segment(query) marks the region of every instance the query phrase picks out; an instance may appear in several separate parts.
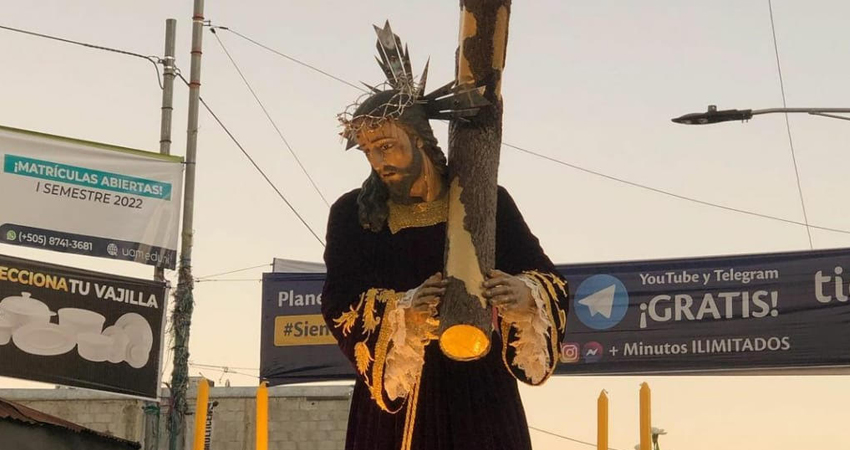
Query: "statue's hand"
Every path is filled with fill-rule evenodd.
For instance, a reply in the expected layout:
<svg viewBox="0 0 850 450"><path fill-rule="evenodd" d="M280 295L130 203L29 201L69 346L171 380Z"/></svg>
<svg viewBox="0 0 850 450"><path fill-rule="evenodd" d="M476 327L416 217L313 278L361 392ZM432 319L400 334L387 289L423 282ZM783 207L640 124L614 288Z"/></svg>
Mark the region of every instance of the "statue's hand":
<svg viewBox="0 0 850 450"><path fill-rule="evenodd" d="M437 309L440 299L445 293L446 287L448 280L442 278L442 274L439 272L426 279L414 292L408 312L408 319L412 319L418 321L423 321L428 318L436 316Z"/></svg>
<svg viewBox="0 0 850 450"><path fill-rule="evenodd" d="M498 309L521 310L529 310L534 306L534 302L531 291L527 285L521 280L515 276L494 269L487 274L487 278L483 283L484 290L483 295L491 305Z"/></svg>

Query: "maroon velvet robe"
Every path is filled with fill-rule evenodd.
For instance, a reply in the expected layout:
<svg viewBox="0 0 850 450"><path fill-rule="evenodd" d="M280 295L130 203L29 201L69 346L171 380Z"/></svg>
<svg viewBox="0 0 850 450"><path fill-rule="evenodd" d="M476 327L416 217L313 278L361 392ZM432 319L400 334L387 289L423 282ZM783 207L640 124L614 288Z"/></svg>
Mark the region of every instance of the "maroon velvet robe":
<svg viewBox="0 0 850 450"><path fill-rule="evenodd" d="M456 362L444 356L434 340L425 347L425 361L419 386L404 399L390 401L383 388L384 361L389 345L389 333L381 327L386 321L385 312L394 307L401 293L420 285L424 280L442 269L445 238L445 222L436 225L402 229L393 235L387 227L376 233L362 228L358 221L356 200L359 190L354 190L341 197L332 207L329 220L325 256L327 276L322 297L323 314L342 350L352 362L358 375L352 398L346 443L346 450L397 450L403 447L418 450L520 450L532 448L516 380L530 383L524 373L511 364L515 348L503 344L503 335L507 333L509 343L516 339L515 329L504 323L493 333L491 349L486 357L473 362ZM511 197L501 186L498 191L496 268L511 274L534 270L548 275L557 283L550 283L547 309L554 324L551 336L547 338L550 368L554 368L565 326L566 292L553 265L529 230Z"/></svg>

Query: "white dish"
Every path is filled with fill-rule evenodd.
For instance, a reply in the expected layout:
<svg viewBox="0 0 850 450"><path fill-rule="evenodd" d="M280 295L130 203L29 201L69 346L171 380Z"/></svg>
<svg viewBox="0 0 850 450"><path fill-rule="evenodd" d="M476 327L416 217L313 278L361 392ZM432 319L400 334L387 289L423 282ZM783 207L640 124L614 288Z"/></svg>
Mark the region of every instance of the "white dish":
<svg viewBox="0 0 850 450"><path fill-rule="evenodd" d="M105 318L103 315L89 310L77 308L62 308L58 310L59 325L67 328L73 334L81 334L85 333L100 334L103 329Z"/></svg>
<svg viewBox="0 0 850 450"><path fill-rule="evenodd" d="M144 367L147 363L149 359L150 349L146 349L141 346L132 346L128 348L127 357L127 363L132 367L138 369Z"/></svg>
<svg viewBox="0 0 850 450"><path fill-rule="evenodd" d="M114 339L113 344L108 357L108 360L113 363L118 363L122 362L127 358L128 348L130 341L130 339L126 332L121 328L116 326L110 326L103 331L103 335L112 337Z"/></svg>
<svg viewBox="0 0 850 450"><path fill-rule="evenodd" d="M31 323L49 323L51 317L55 315L46 304L38 300L31 298L30 292L22 292L21 296L12 296L4 298L0 303L0 309L7 320L11 322L14 327L19 327Z"/></svg>
<svg viewBox="0 0 850 450"><path fill-rule="evenodd" d="M82 333L77 335L77 349L80 356L88 361L97 362L102 362L107 360L113 347L114 337L93 333Z"/></svg>
<svg viewBox="0 0 850 450"><path fill-rule="evenodd" d="M45 324L32 323L19 327L13 332L12 339L15 345L21 350L32 355L49 356L61 355L68 352L74 348L76 344L76 339L63 328L58 325L49 323Z"/></svg>
<svg viewBox="0 0 850 450"><path fill-rule="evenodd" d="M144 317L136 313L128 313L123 315L116 321L115 326L124 329L130 338L130 342L131 346L143 346L148 352L152 348L153 340L153 333L150 325Z"/></svg>
<svg viewBox="0 0 850 450"><path fill-rule="evenodd" d="M0 345L5 345L9 343L11 339L12 333L15 328L13 324L9 320L4 318L5 317L0 316Z"/></svg>

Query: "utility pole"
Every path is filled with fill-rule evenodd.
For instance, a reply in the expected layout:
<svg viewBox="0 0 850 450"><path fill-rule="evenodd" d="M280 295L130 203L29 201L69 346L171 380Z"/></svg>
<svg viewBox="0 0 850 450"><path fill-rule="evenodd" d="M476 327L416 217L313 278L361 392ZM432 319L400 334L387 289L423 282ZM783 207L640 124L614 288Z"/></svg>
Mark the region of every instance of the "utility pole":
<svg viewBox="0 0 850 450"><path fill-rule="evenodd" d="M176 292L171 324L174 334L174 345L173 368L170 387L171 399L168 424L169 436L169 450L179 450L183 448L183 439L185 428L184 417L187 411L186 395L188 384L189 339L191 318L193 310L193 280L191 268L191 256L193 237L193 214L199 109L202 44L204 21L204 0L194 0L192 34L187 137L185 162L186 166L185 173L182 226L178 286Z"/></svg>
<svg viewBox="0 0 850 450"><path fill-rule="evenodd" d="M173 86L175 75L176 19L167 19L163 65L164 65L161 116L160 153L164 155L170 155L172 121L173 103ZM153 402L146 402L144 407L145 415L145 450L158 450L159 440L159 429L160 405ZM164 268L157 266L154 272L154 281L165 281Z"/></svg>

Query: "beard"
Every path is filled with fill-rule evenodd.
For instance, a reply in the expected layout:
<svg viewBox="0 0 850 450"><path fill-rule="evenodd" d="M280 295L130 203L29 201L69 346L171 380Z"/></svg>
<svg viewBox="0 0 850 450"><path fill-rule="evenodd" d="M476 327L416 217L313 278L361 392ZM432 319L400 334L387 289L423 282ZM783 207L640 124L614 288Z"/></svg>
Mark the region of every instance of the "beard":
<svg viewBox="0 0 850 450"><path fill-rule="evenodd" d="M414 148L411 162L408 166L403 168L397 167L391 167L393 171L400 175L399 179L391 181L383 181L387 189L391 200L396 203L401 204L410 204L422 199L410 197L410 192L413 185L422 174L423 162L423 157L420 150Z"/></svg>

